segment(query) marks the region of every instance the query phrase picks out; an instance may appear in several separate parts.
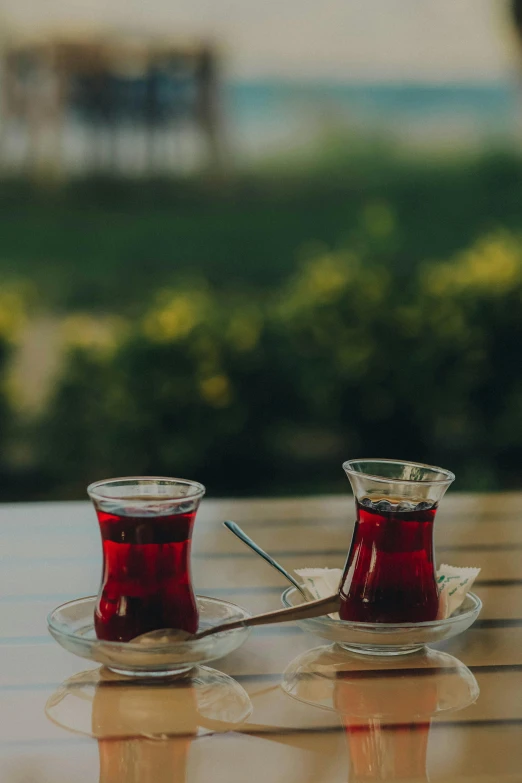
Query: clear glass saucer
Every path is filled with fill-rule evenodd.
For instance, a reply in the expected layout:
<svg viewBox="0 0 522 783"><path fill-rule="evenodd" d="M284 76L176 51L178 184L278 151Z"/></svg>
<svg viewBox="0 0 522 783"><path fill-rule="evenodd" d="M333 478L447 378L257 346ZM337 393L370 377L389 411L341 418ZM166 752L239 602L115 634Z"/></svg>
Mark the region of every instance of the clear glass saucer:
<svg viewBox="0 0 522 783"><path fill-rule="evenodd" d="M46 716L55 724L71 732L104 740L135 738L162 739L179 736L198 736L206 733L225 732L235 729L247 720L253 709L250 699L243 687L230 676L206 666L197 666L188 675L174 680L135 680L114 673L103 667L82 672L66 680L48 699L45 709Z"/></svg>
<svg viewBox="0 0 522 783"><path fill-rule="evenodd" d="M480 692L476 679L472 673L460 660L444 652L427 648L410 656L374 660L370 656L349 655L335 644L315 648L302 653L288 665L283 675L282 688L286 693L299 701L350 717L351 723L359 721L364 725L368 720L405 725L451 712L462 710L476 701Z"/></svg>
<svg viewBox="0 0 522 783"><path fill-rule="evenodd" d="M179 675L189 671L195 667L223 657L238 648L248 638L250 628L241 628L219 633L197 640L144 648L138 644L97 640L93 622L96 597L91 596L63 604L52 611L47 618L49 631L53 637L63 648L80 657L98 662L114 672L131 677L162 677ZM196 596L200 619L200 629L251 617L246 610L235 604L215 598Z"/></svg>
<svg viewBox="0 0 522 783"><path fill-rule="evenodd" d="M428 645L448 639L465 631L474 623L482 608L482 602L474 593L468 593L459 609L449 618L427 622L415 623L365 623L336 620L326 616L295 621L302 629L329 641L336 643L348 651L359 654L384 656L409 654L421 650ZM285 607L293 607L303 603L304 599L296 588L288 588L282 595L282 602Z"/></svg>

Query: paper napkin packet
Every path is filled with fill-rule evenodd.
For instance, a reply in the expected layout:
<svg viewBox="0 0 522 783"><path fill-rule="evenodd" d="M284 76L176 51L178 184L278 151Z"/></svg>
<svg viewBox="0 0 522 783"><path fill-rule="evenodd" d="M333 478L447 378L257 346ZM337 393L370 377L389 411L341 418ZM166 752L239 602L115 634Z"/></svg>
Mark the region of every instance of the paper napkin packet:
<svg viewBox="0 0 522 783"><path fill-rule="evenodd" d="M460 568L448 565L443 563L438 570L436 576L439 592L439 611L436 619L443 619L451 616L461 605L480 572L481 568ZM343 572L342 569L320 568L295 569L296 574L301 578L304 588L311 600L323 598L334 594L338 591ZM339 615L336 613L329 616L333 619L339 619Z"/></svg>

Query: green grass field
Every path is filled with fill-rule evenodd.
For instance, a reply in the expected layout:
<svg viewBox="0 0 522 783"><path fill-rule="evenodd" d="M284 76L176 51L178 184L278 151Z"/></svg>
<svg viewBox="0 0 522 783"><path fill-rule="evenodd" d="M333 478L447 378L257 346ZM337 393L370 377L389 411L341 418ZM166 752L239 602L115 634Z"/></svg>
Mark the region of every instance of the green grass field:
<svg viewBox="0 0 522 783"><path fill-rule="evenodd" d="M0 181L0 279L32 280L38 307L50 310L92 310L132 313L160 287L174 283L183 277L203 276L218 289L246 291L274 288L292 272L301 257L322 247L333 248L357 243L357 233L368 209L385 206L398 226L392 245L383 248L394 265L393 274L404 276L422 260L443 258L468 245L475 237L499 226L522 228L522 160L508 155L493 155L469 162L404 162L381 158L363 163L349 159L299 172L237 178L218 187L199 181L167 181L83 180L56 188L15 181Z"/></svg>

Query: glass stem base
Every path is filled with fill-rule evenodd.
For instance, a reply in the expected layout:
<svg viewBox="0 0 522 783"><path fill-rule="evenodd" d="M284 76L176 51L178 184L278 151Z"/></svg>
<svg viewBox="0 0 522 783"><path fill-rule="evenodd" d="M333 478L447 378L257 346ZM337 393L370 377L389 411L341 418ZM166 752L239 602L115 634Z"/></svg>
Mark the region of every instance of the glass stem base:
<svg viewBox="0 0 522 783"><path fill-rule="evenodd" d="M425 645L421 644L420 645L395 646L394 647L373 645L369 646L338 643L341 648L351 653L368 656L379 656L392 657L410 654L421 651L425 648Z"/></svg>
<svg viewBox="0 0 522 783"><path fill-rule="evenodd" d="M109 671L119 675L135 679L153 679L155 680L169 678L176 678L181 676L185 676L195 668L191 665L181 668L177 668L173 670L155 670L151 671L145 670L128 670L113 666L108 666Z"/></svg>

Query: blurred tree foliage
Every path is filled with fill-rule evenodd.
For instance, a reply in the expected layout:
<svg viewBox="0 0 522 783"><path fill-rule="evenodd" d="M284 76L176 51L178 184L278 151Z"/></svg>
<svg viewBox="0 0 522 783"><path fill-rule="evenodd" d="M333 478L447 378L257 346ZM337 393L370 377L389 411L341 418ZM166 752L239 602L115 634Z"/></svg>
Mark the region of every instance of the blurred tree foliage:
<svg viewBox="0 0 522 783"><path fill-rule="evenodd" d="M13 410L16 406L15 393L11 387L8 369L16 343L26 322L27 302L27 293L23 286L4 285L0 289L0 486L9 487L15 479L13 468L12 437L16 432L16 425L13 415Z"/></svg>
<svg viewBox="0 0 522 783"><path fill-rule="evenodd" d="M350 455L402 457L440 464L457 471L456 489L519 488L522 482L522 371L519 356L522 333L522 158L508 152L453 159L409 160L373 148L353 150L344 138L340 146L324 145L324 160L282 174L281 166L236 179L217 189L195 179L180 181L74 180L60 188L36 189L27 182L3 180L0 189L0 499L84 497L86 482L109 475L147 473L190 476L205 481L211 494L314 493L347 489L339 463ZM31 316L49 316L65 341L65 360L52 398L36 420L13 385L12 361L31 300ZM24 383L31 383L26 354Z"/></svg>
<svg viewBox="0 0 522 783"><path fill-rule="evenodd" d="M399 457L444 465L458 473L457 488L489 489L521 485L522 462L522 239L515 232L492 231L449 259L418 263L405 278L393 272L393 250L400 227L390 205L378 201L367 206L345 249L311 248L295 275L273 293L248 299L218 292L202 280L161 291L142 318L119 324L110 340L89 339L84 330L71 336L66 363L52 403L38 432L40 470L46 473L50 495L81 496L86 482L107 476L134 474L182 475L204 481L213 494L317 492L345 488L339 464L343 458L362 456Z"/></svg>

